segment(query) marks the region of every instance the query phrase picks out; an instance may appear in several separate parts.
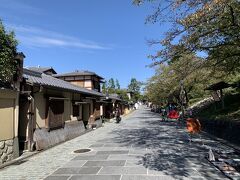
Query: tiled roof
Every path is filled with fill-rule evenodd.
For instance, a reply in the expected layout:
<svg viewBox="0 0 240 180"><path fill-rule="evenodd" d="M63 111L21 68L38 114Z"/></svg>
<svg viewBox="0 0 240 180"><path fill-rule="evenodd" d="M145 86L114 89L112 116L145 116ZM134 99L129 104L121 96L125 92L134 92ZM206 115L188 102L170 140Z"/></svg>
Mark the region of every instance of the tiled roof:
<svg viewBox="0 0 240 180"><path fill-rule="evenodd" d="M117 100L122 101L120 97L119 99L119 96L116 94L109 94L109 99Z"/></svg>
<svg viewBox="0 0 240 180"><path fill-rule="evenodd" d="M55 72L56 74L56 71L51 67L28 67L29 70L37 71L38 72L43 73L49 70L51 70Z"/></svg>
<svg viewBox="0 0 240 180"><path fill-rule="evenodd" d="M59 77L74 76L78 76L87 75L94 76L92 75L99 77L100 79L104 79L104 78L98 75L94 72L88 71L80 71L76 70L75 72L66 73L62 74L57 74L53 76L55 77Z"/></svg>
<svg viewBox="0 0 240 180"><path fill-rule="evenodd" d="M28 69L24 69L23 71L24 75L23 75L27 82L32 84L35 85L35 84L47 87L50 87L63 89L68 91L72 91L81 93L86 94L100 96L104 96L104 94L91 90L86 89L72 84L68 82L58 79L46 74L35 71L30 70Z"/></svg>

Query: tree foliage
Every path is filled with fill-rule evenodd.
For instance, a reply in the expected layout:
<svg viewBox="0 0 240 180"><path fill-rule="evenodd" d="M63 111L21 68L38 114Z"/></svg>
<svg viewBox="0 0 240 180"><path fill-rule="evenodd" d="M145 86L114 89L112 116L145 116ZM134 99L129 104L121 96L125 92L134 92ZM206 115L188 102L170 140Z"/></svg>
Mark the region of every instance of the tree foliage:
<svg viewBox="0 0 240 180"><path fill-rule="evenodd" d="M162 47L157 54L150 56L156 64L168 61L173 58L187 52L204 52L206 55L206 65L211 66L213 71L223 71L227 74L233 74L240 71L240 2L236 0L164 0L134 0L133 2L139 5L146 2L155 2L156 7L156 11L146 18L146 22L155 23L159 22L162 23L166 22L171 23L172 27L166 31L165 38L159 41L155 40L149 43L154 44L160 44Z"/></svg>
<svg viewBox="0 0 240 180"><path fill-rule="evenodd" d="M115 79L111 78L109 80L104 83L103 83L102 87L102 91L103 93L114 94L118 94L123 100L128 101L129 101L129 99L127 94L130 90L133 94L132 101L136 102L140 99L143 98L140 93L140 91L142 83L136 80L136 78L132 78L128 86L128 89L121 89L120 84L117 78L114 82L114 80Z"/></svg>
<svg viewBox="0 0 240 180"><path fill-rule="evenodd" d="M204 90L210 83L214 82L218 79L210 76L211 72L208 67L203 66L205 60L197 57L193 54L182 54L182 56L177 59L174 59L167 64L159 64L155 74L148 82L146 88L146 94L150 101L154 102L155 104L159 104L166 101L171 101L180 102L179 95L180 97L180 82L183 81L183 85L186 98L186 103L188 103L188 100L194 98L199 98L206 94Z"/></svg>
<svg viewBox="0 0 240 180"><path fill-rule="evenodd" d="M108 91L109 94L115 93L115 89L116 85L115 87L115 82L113 78L110 78L108 81L108 89L107 87Z"/></svg>
<svg viewBox="0 0 240 180"><path fill-rule="evenodd" d="M136 102L140 99L141 95L140 91L142 84L141 82L136 80L136 78L131 78L130 84L128 86L128 91L129 91L133 94L132 97L132 101Z"/></svg>
<svg viewBox="0 0 240 180"><path fill-rule="evenodd" d="M128 101L129 100L127 95L127 91L126 89L122 89L120 88L120 84L117 78L114 82L114 80L115 79L111 78L109 80L103 83L102 87L102 91L103 93L114 94L118 94L120 98L121 98L126 101Z"/></svg>
<svg viewBox="0 0 240 180"><path fill-rule="evenodd" d="M116 89L115 93L118 94L121 99L128 102L129 100L129 99L127 95L127 90L125 89Z"/></svg>
<svg viewBox="0 0 240 180"><path fill-rule="evenodd" d="M117 78L115 81L115 83L116 89L120 89L120 84Z"/></svg>
<svg viewBox="0 0 240 180"><path fill-rule="evenodd" d="M107 85L108 87L107 82L104 82L102 85L102 91L103 93L107 93Z"/></svg>
<svg viewBox="0 0 240 180"><path fill-rule="evenodd" d="M130 83L128 86L128 90L134 92L140 92L141 86L141 82L136 80L136 78L131 78Z"/></svg>
<svg viewBox="0 0 240 180"><path fill-rule="evenodd" d="M3 24L0 19L0 82L5 83L10 83L13 79L13 75L14 75L16 71L16 67L17 63L14 59L17 53L17 41L15 38L14 32L7 32Z"/></svg>

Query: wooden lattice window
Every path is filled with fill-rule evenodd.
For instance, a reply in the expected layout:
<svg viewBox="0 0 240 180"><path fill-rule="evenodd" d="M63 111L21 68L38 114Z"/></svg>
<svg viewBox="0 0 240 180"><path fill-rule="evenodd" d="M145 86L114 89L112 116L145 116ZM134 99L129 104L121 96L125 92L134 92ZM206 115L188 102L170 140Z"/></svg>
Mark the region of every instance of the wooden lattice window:
<svg viewBox="0 0 240 180"><path fill-rule="evenodd" d="M48 128L50 129L62 127L64 126L64 117L63 119L64 111L64 100L50 100L49 103L48 120Z"/></svg>

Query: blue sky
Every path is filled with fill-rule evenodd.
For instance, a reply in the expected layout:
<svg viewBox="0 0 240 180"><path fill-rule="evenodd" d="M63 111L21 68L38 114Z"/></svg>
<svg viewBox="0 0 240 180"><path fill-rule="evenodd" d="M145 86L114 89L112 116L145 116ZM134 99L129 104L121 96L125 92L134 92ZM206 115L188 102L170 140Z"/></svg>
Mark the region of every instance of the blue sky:
<svg viewBox="0 0 240 180"><path fill-rule="evenodd" d="M157 25L147 25L144 23L146 16L153 11L152 7L148 5L138 7L132 5L132 0L43 0L39 1L29 0L0 0L0 17L3 21L4 25L9 29L13 29L19 42L18 50L23 52L26 56L25 62L25 66L51 66L59 73L63 73L77 70L86 70L93 71L107 79L112 77L119 80L121 87L126 87L129 83L131 78L134 77L138 80L145 81L154 74L154 70L146 67L152 61L146 57L156 51L157 47L148 47L147 40L161 38L165 30L161 27Z"/></svg>

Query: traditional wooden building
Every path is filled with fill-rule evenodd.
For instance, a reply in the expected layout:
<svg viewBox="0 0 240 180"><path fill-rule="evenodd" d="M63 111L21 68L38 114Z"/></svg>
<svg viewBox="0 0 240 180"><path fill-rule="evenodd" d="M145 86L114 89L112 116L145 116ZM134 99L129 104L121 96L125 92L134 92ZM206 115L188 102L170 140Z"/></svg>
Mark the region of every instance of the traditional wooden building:
<svg viewBox="0 0 240 180"><path fill-rule="evenodd" d="M76 70L78 71L62 74L57 74L53 76L55 77L65 81L70 82L70 83L87 89L92 90L99 92L101 92L101 83L103 83L105 79L95 73L90 71L80 71ZM93 115L95 119L100 117L99 115L103 116L106 119L110 119L114 117L114 112L116 108L117 107L121 109L121 114L124 114L125 110L129 106L126 106L126 103L123 103L122 99L117 96L119 95L115 94L110 94L112 95L106 95L105 97L101 98L101 101L99 101L93 100L92 103L95 111ZM102 110L102 114L100 113ZM101 111L99 110L102 109Z"/></svg>
<svg viewBox="0 0 240 180"><path fill-rule="evenodd" d="M19 126L20 144L21 150L25 149L32 150L36 147L38 150L47 148L53 145L80 135L89 126L91 127L93 124L97 126L101 126L101 120L97 121L96 117L98 113L93 102L98 100L104 96L102 93L77 86L70 83L38 71L28 70L30 69L24 69L24 80L21 86L20 107L20 122Z"/></svg>
<svg viewBox="0 0 240 180"><path fill-rule="evenodd" d="M94 90L100 92L101 90L101 83L103 83L105 79L95 73L90 71L79 71L77 70L74 72L67 73L63 74L58 74L53 76L55 77L71 83L78 86L91 90Z"/></svg>
<svg viewBox="0 0 240 180"><path fill-rule="evenodd" d="M25 150L31 151L36 149L38 150L45 149L59 143L78 136L89 128L101 126L102 122L101 116L103 117L112 118L114 109L118 106L121 110L122 114L125 112L126 108L120 98L114 95L106 95L101 93L101 84L104 79L95 73L88 71L77 71L72 73L62 74L56 74L56 71L51 67L35 67L23 68L23 62L24 56L21 52L16 57L18 63L17 72L13 79L15 79L10 89L1 87L0 90L0 120L1 125L0 130L0 164L19 156L19 154Z"/></svg>
<svg viewBox="0 0 240 180"><path fill-rule="evenodd" d="M52 75L57 78L68 82L72 84L86 89L95 91L101 93L101 83L105 82L104 81L104 78L100 76L93 72L89 71L82 71L76 70L76 71L68 73ZM104 110L103 106L103 102L98 99L94 98L90 99L89 100L91 108L91 118L95 120L100 119L100 118L103 114ZM101 112L101 108L102 110L102 115Z"/></svg>
<svg viewBox="0 0 240 180"><path fill-rule="evenodd" d="M114 116L114 110L115 112L116 108L120 109L120 111L121 115L128 114L129 112L129 107L128 102L124 101L116 94L111 94L107 95L103 100L104 104L103 102L104 115L103 116L107 119L108 119L114 118L115 114Z"/></svg>

